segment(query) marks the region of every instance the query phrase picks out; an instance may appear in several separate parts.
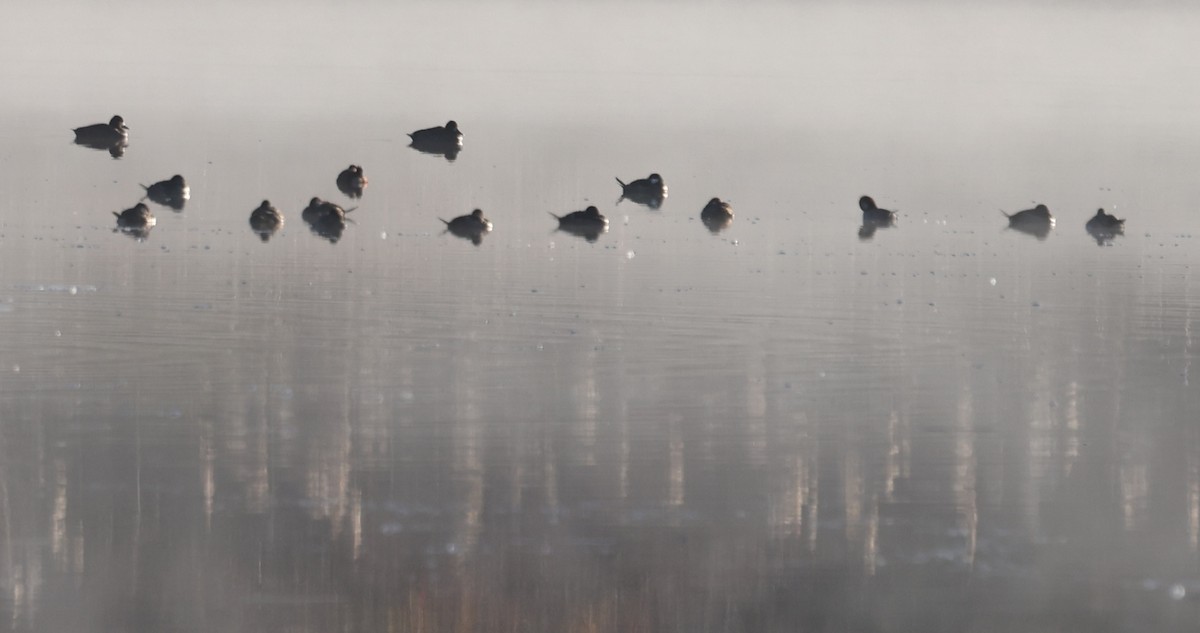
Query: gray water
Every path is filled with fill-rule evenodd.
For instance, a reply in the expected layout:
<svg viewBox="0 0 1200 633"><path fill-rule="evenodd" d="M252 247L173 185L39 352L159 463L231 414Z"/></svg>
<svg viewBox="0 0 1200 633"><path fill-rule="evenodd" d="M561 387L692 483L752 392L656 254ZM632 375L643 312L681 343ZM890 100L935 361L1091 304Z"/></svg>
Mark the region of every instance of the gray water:
<svg viewBox="0 0 1200 633"><path fill-rule="evenodd" d="M0 33L0 367L0 631L1194 631L1200 628L1200 392L1196 384L1199 222L1193 208L1200 168L1200 88L1193 79L1199 11L1172 7L885 4L457 3L121 3L10 7ZM153 204L159 224L141 241L115 232L112 212L133 206L145 185L180 173L193 195L181 213ZM132 128L124 157L73 145L70 129L119 114ZM311 234L299 214L313 195L356 209L337 244ZM458 120L465 148L454 162L408 149L406 132ZM557 231L552 217L591 204L611 219L595 243ZM616 182L661 173L671 189L659 211L622 200ZM1048 204L1058 223L1044 241L1007 229L1002 212ZM480 207L496 225L478 246L443 232L441 221ZM286 214L286 226L266 244L248 229L248 214L266 197ZM859 239L861 194L899 212L898 226ZM1099 206L1128 219L1126 234L1101 247L1082 228ZM714 195L734 205L733 225L715 236L698 219ZM336 174L360 163L371 183L357 202L336 191Z"/></svg>

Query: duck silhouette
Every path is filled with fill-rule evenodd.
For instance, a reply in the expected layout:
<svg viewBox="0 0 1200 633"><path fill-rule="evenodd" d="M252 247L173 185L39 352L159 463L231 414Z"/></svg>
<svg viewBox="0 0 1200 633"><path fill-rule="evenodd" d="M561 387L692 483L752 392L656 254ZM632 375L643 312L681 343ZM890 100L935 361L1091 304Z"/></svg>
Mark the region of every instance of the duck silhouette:
<svg viewBox="0 0 1200 633"><path fill-rule="evenodd" d="M561 216L551 213L549 214L558 221L558 230L564 232L584 238L587 242L595 242L601 234L607 232L608 226L608 219L594 206L588 206L586 209L569 213Z"/></svg>
<svg viewBox="0 0 1200 633"><path fill-rule="evenodd" d="M351 198L357 199L362 197L363 191L367 185L367 178L364 176L362 167L357 165L350 165L347 169L343 170L337 177L336 184L339 190L344 194Z"/></svg>
<svg viewBox="0 0 1200 633"><path fill-rule="evenodd" d="M249 224L253 232L257 234L263 242L267 242L284 224L284 216L267 200L263 200L259 207L252 211L249 220Z"/></svg>
<svg viewBox="0 0 1200 633"><path fill-rule="evenodd" d="M128 128L120 115L114 115L109 122L89 125L73 129L75 136L74 143L93 149L108 151L113 158L121 158L128 144Z"/></svg>
<svg viewBox="0 0 1200 633"><path fill-rule="evenodd" d="M1102 207L1085 225L1085 230L1102 246L1111 244L1116 236L1124 235L1124 224L1125 220L1106 213Z"/></svg>
<svg viewBox="0 0 1200 633"><path fill-rule="evenodd" d="M174 175L172 178L154 183L149 186L141 185L145 191L145 197L158 204L169 207L177 211L182 210L186 202L190 197L190 189L181 175Z"/></svg>
<svg viewBox="0 0 1200 633"><path fill-rule="evenodd" d="M700 216L702 222L711 233L717 234L729 227L732 223L734 216L731 206L718 198L713 197L706 205L703 209Z"/></svg>
<svg viewBox="0 0 1200 633"><path fill-rule="evenodd" d="M668 193L668 189L660 175L652 172L647 178L635 180L628 183L623 182L619 177L615 179L622 188L622 194L618 202L625 199L656 209L660 208Z"/></svg>
<svg viewBox="0 0 1200 633"><path fill-rule="evenodd" d="M1035 237L1040 240L1044 240L1049 234L1055 223L1054 219L1046 205L1038 204L1033 208L1024 210L1011 214L1006 213L1002 211L1009 221L1009 228Z"/></svg>
<svg viewBox="0 0 1200 633"><path fill-rule="evenodd" d="M463 147L463 135L455 121L450 119L445 126L439 126L418 130L408 135L411 140L409 146L423 153L440 155L453 162Z"/></svg>
<svg viewBox="0 0 1200 633"><path fill-rule="evenodd" d="M492 223L484 215L482 210L474 209L471 214L459 216L449 221L439 218L446 226L446 231L458 237L470 240L477 246L481 244L483 236L492 230Z"/></svg>

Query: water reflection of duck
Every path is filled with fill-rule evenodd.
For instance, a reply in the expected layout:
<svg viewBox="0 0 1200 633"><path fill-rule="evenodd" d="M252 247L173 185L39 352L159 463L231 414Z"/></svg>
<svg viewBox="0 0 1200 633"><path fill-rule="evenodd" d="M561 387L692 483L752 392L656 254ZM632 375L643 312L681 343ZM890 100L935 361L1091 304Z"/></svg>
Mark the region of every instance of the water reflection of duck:
<svg viewBox="0 0 1200 633"><path fill-rule="evenodd" d="M160 181L148 186L142 185L146 197L155 203L166 206L178 211L183 209L186 201L190 198L190 189L181 175L175 175L168 180Z"/></svg>
<svg viewBox="0 0 1200 633"><path fill-rule="evenodd" d="M582 237L589 242L595 242L601 234L607 232L608 226L608 219L594 206L588 206L586 209L569 213L561 216L551 213L552 217L556 218L559 224L558 230Z"/></svg>
<svg viewBox="0 0 1200 633"><path fill-rule="evenodd" d="M492 230L492 223L484 217L482 210L476 209L469 215L459 216L449 221L439 218L446 226L446 230L454 235L472 241L476 246L481 244L483 235Z"/></svg>
<svg viewBox="0 0 1200 633"><path fill-rule="evenodd" d="M135 206L120 212L112 212L116 218L117 230L131 235L138 238L144 238L156 223L156 219L148 206L143 203L139 202Z"/></svg>
<svg viewBox="0 0 1200 633"><path fill-rule="evenodd" d="M1086 230L1097 242L1101 246L1111 243L1116 236L1123 235L1124 224L1125 220L1106 213L1102 207L1085 225Z"/></svg>
<svg viewBox="0 0 1200 633"><path fill-rule="evenodd" d="M463 145L463 135L455 121L451 120L444 126L440 126L418 130L409 134L411 141L409 146L423 153L442 155L449 161L455 160Z"/></svg>
<svg viewBox="0 0 1200 633"><path fill-rule="evenodd" d="M359 198L363 195L363 191L368 182L363 173L362 167L357 165L350 165L347 169L343 170L338 176L336 182L338 189L344 194L352 198Z"/></svg>
<svg viewBox="0 0 1200 633"><path fill-rule="evenodd" d="M115 158L120 158L128 144L128 132L129 128L125 125L122 117L118 115L112 117L107 124L101 123L72 129L75 135L75 143L89 148L108 151Z"/></svg>
<svg viewBox="0 0 1200 633"><path fill-rule="evenodd" d="M708 203L701 212L701 221L714 235L730 226L734 217L734 214L730 205L726 202L722 201L718 198L714 197Z"/></svg>
<svg viewBox="0 0 1200 633"><path fill-rule="evenodd" d="M336 243L342 235L346 226L346 215L349 211L331 202L325 201L317 197L313 197L308 206L302 211L302 219L307 223L314 234L327 239L332 243Z"/></svg>
<svg viewBox="0 0 1200 633"><path fill-rule="evenodd" d="M284 219L282 214L267 200L263 200L259 207L253 210L249 219L249 223L252 230L260 237L263 242L267 242L284 224Z"/></svg>
<svg viewBox="0 0 1200 633"><path fill-rule="evenodd" d="M658 209L668 194L668 189L659 174L653 173L646 178L635 180L629 183L625 183L618 178L616 180L622 188L622 194L621 199L627 199L639 204L645 205L653 209Z"/></svg>
<svg viewBox="0 0 1200 633"><path fill-rule="evenodd" d="M1012 214L1008 214L1002 211L1009 221L1009 228L1036 237L1040 240L1045 239L1049 234L1056 222L1045 204L1038 204L1033 208L1020 211Z"/></svg>

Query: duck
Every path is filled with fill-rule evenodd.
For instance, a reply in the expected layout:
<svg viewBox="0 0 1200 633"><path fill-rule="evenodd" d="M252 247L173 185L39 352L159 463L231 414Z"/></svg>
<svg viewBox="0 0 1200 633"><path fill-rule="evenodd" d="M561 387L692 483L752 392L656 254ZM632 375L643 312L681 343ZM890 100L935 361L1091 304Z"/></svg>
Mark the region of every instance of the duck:
<svg viewBox="0 0 1200 633"><path fill-rule="evenodd" d="M346 226L346 214L354 209L347 210L331 202L325 201L318 197L313 197L308 206L302 211L302 219L307 223L314 234L327 239L332 243L336 243L342 235Z"/></svg>
<svg viewBox="0 0 1200 633"><path fill-rule="evenodd" d="M1106 213L1102 207L1097 212L1085 225L1085 229L1097 242L1101 246L1112 243L1113 239L1119 235L1123 235L1124 224L1125 220Z"/></svg>
<svg viewBox="0 0 1200 633"><path fill-rule="evenodd" d="M346 195L352 198L359 198L363 195L363 191L368 182L366 177L364 176L362 167L357 165L352 164L338 175L336 182L338 189Z"/></svg>
<svg viewBox="0 0 1200 633"><path fill-rule="evenodd" d="M601 234L607 232L608 226L608 219L594 206L588 206L586 209L569 213L561 216L551 213L549 214L559 222L558 230L582 237L590 242L595 242Z"/></svg>
<svg viewBox="0 0 1200 633"><path fill-rule="evenodd" d="M471 214L459 216L449 221L439 218L445 225L447 231L459 237L469 239L476 245L481 244L483 235L491 231L492 227L491 221L484 217L483 211L479 209L474 209Z"/></svg>
<svg viewBox="0 0 1200 633"><path fill-rule="evenodd" d="M143 230L156 225L156 219L148 206L143 203L139 202L135 206L120 212L113 211L119 229L128 230Z"/></svg>
<svg viewBox="0 0 1200 633"><path fill-rule="evenodd" d="M267 200L263 200L259 206L251 212L249 223L252 230L265 242L284 225L284 216Z"/></svg>
<svg viewBox="0 0 1200 633"><path fill-rule="evenodd" d="M734 215L730 204L714 196L706 205L703 209L700 216L703 224L714 234L718 233L731 225Z"/></svg>
<svg viewBox="0 0 1200 633"><path fill-rule="evenodd" d="M190 189L181 175L176 174L168 180L160 181L149 186L141 185L145 191L145 197L158 204L170 207L176 210L180 210L184 207L184 203L190 198Z"/></svg>
<svg viewBox="0 0 1200 633"><path fill-rule="evenodd" d="M450 161L455 160L463 145L463 135L455 121L450 119L444 126L440 126L418 130L409 134L411 147L423 153L441 155Z"/></svg>
<svg viewBox="0 0 1200 633"><path fill-rule="evenodd" d="M1103 208L1100 208L1095 215L1086 224L1086 228L1091 231L1123 232L1123 228L1125 220L1117 218L1113 215L1107 214Z"/></svg>
<svg viewBox="0 0 1200 633"><path fill-rule="evenodd" d="M120 115L114 115L107 124L101 123L89 125L73 129L76 143L87 145L99 145L106 149L112 145L127 141L129 128L125 125L124 120Z"/></svg>
<svg viewBox="0 0 1200 633"><path fill-rule="evenodd" d="M626 183L619 178L615 179L622 188L622 194L620 200L628 199L636 203L645 205L655 209L659 208L668 194L668 189L660 175L656 173L652 173L646 178Z"/></svg>
<svg viewBox="0 0 1200 633"><path fill-rule="evenodd" d="M1009 221L1009 228L1034 236L1041 240L1046 238L1055 224L1055 220L1046 205L1038 203L1034 208L1024 210L1011 214L1006 213L1002 211Z"/></svg>
<svg viewBox="0 0 1200 633"><path fill-rule="evenodd" d="M859 206L862 211L862 221L864 226L871 225L876 228L894 226L896 221L896 212L888 209L879 208L871 197L864 195L859 199Z"/></svg>

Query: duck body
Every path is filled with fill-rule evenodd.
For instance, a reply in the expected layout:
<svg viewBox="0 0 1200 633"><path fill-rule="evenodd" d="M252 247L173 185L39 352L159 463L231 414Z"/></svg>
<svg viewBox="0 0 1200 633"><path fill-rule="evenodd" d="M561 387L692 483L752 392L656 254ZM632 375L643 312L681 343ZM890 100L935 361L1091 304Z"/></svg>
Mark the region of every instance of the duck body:
<svg viewBox="0 0 1200 633"><path fill-rule="evenodd" d="M734 214L730 205L718 198L713 198L706 205L701 212L700 218L702 222L712 233L716 234L730 226L734 217Z"/></svg>
<svg viewBox="0 0 1200 633"><path fill-rule="evenodd" d="M357 165L350 165L347 169L343 170L338 176L336 182L338 189L346 195L352 198L359 198L363 195L363 191L367 185L367 179L363 173L362 167Z"/></svg>
<svg viewBox="0 0 1200 633"><path fill-rule="evenodd" d="M463 146L463 135L455 121L451 120L446 125L418 130L409 134L411 147L424 153L442 155L448 160L453 161L461 150Z"/></svg>
<svg viewBox="0 0 1200 633"><path fill-rule="evenodd" d="M311 231L318 236L323 237L335 243L341 238L346 226L346 214L350 212L331 202L322 200L318 197L313 197L302 213L302 218L309 226Z"/></svg>
<svg viewBox="0 0 1200 633"><path fill-rule="evenodd" d="M115 115L106 123L93 124L73 129L76 143L88 145L101 145L105 148L111 145L120 143L128 140L128 129L121 116Z"/></svg>
<svg viewBox="0 0 1200 633"><path fill-rule="evenodd" d="M250 228L265 242L284 225L284 217L268 200L264 200L257 208L252 211L249 220Z"/></svg>
<svg viewBox="0 0 1200 633"><path fill-rule="evenodd" d="M595 242L601 234L607 232L608 226L608 219L594 206L588 206L586 209L569 213L561 216L551 213L550 215L558 221L558 230L582 237L590 242Z"/></svg>
<svg viewBox="0 0 1200 633"><path fill-rule="evenodd" d="M116 217L117 227L120 229L139 230L151 228L156 224L156 218L146 204L138 202L135 206L120 212L112 212Z"/></svg>
<svg viewBox="0 0 1200 633"><path fill-rule="evenodd" d="M492 230L492 223L484 215L481 209L475 209L471 214L459 216L449 221L442 219L447 231L456 236L471 240L474 244L479 245L482 241L482 236Z"/></svg>
<svg viewBox="0 0 1200 633"><path fill-rule="evenodd" d="M1085 230L1102 246L1111 244L1116 236L1124 235L1124 219L1119 218L1107 213L1101 208L1097 212L1085 225Z"/></svg>
<svg viewBox="0 0 1200 633"><path fill-rule="evenodd" d="M1035 236L1039 239L1045 239L1055 224L1055 220L1046 205L1038 204L1033 208L1024 210L1011 214L1004 213L1008 219L1010 228L1020 232Z"/></svg>
<svg viewBox="0 0 1200 633"><path fill-rule="evenodd" d="M668 194L668 189L660 174L652 173L647 178L635 180L628 183L623 182L619 177L615 179L622 188L622 194L621 199L627 199L639 204L642 204L655 209L659 208Z"/></svg>
<svg viewBox="0 0 1200 633"><path fill-rule="evenodd" d="M175 175L167 180L157 182L149 186L144 186L146 197L155 203L170 207L176 210L181 210L186 202L190 197L190 189L181 175Z"/></svg>
<svg viewBox="0 0 1200 633"><path fill-rule="evenodd" d="M875 228L888 227L894 226L896 222L896 212L888 209L879 208L870 196L862 196L859 201L859 205L862 212L862 221L864 226L869 225Z"/></svg>

